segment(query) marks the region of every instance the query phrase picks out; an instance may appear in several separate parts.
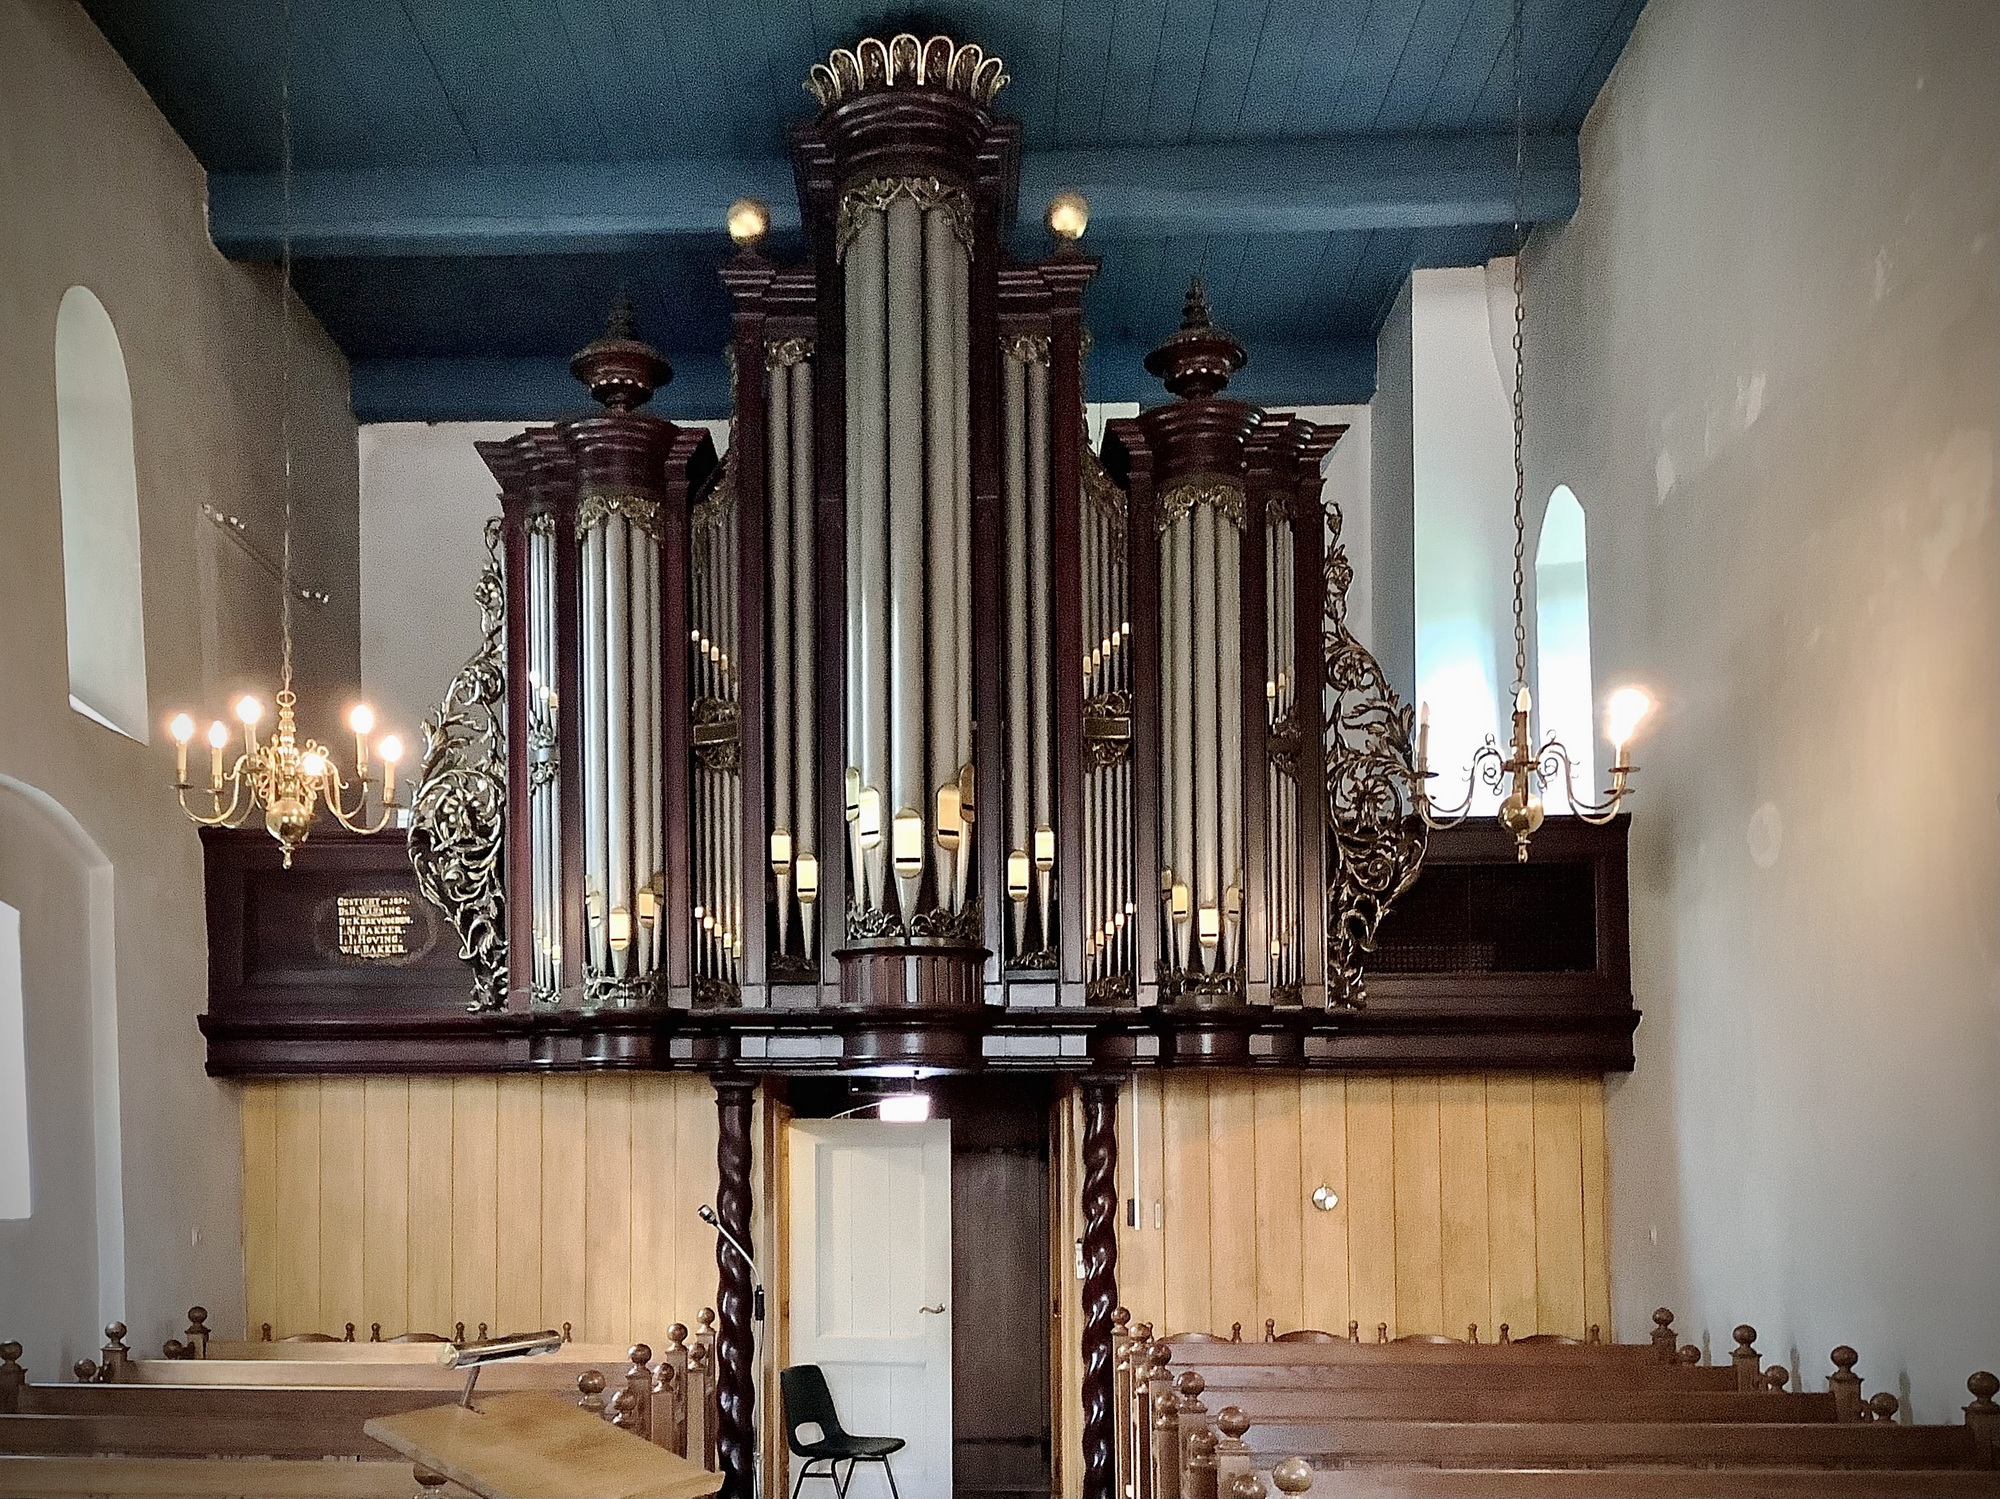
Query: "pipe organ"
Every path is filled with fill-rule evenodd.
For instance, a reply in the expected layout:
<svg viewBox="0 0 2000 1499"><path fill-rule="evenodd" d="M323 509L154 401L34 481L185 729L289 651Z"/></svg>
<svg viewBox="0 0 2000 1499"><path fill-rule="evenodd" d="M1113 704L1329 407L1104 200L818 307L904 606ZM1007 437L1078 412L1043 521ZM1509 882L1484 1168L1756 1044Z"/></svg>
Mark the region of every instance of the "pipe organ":
<svg viewBox="0 0 2000 1499"><path fill-rule="evenodd" d="M719 273L733 305L733 407L725 459L705 434L640 410L672 373L623 312L572 364L602 410L481 447L503 491L496 585L505 595L506 799L503 978L486 991L514 1010L802 1011L876 1017L843 1033L845 1066L970 1066L996 1053L985 1015L1338 1009L1359 999L1358 953L1422 856L1401 795L1376 796L1407 751L1407 718L1346 628L1338 516L1322 508L1319 466L1341 433L1229 399L1224 387L1248 357L1192 287L1182 324L1146 360L1170 399L1108 429L1099 454L1086 439L1084 298L1097 263L1081 251L1082 200L1058 199L1047 255L1012 257L1020 130L993 107L1006 75L979 47L903 36L836 51L810 73L817 114L793 133L806 254L791 264L767 256L755 205ZM1398 856L1356 875L1387 829L1404 839ZM1357 743L1375 758L1374 792L1356 794Z"/></svg>

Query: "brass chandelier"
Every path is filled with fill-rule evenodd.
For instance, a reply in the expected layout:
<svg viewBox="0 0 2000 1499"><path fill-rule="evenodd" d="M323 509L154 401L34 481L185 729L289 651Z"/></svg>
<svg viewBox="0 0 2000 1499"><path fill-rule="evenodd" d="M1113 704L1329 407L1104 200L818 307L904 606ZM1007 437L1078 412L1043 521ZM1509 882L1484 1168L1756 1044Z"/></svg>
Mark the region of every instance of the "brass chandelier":
<svg viewBox="0 0 2000 1499"><path fill-rule="evenodd" d="M1448 829L1465 822L1480 785L1504 793L1497 819L1514 836L1517 860L1526 862L1532 838L1546 818L1541 792L1560 778L1571 812L1585 822L1601 826L1616 817L1629 790L1631 737L1654 705L1645 690L1628 685L1613 692L1607 702L1606 733L1616 752L1609 791L1597 802L1579 799L1575 785L1575 763L1570 750L1552 733L1537 748L1532 727L1533 699L1528 685L1525 616L1525 392L1523 339L1525 234L1523 200L1525 132L1521 69L1522 2L1515 0L1512 25L1515 143L1513 290L1514 294L1512 432L1514 474L1512 610L1515 674L1510 739L1504 752L1490 734L1475 752L1467 769L1465 796L1453 806L1441 807L1430 797L1427 782L1436 775L1428 766L1429 704L1420 709L1412 799L1416 813L1429 828Z"/></svg>
<svg viewBox="0 0 2000 1499"><path fill-rule="evenodd" d="M281 445L283 457L283 543L280 567L281 686L275 696L276 718L270 738L259 740L258 729L266 710L256 696L243 695L233 707L242 734L241 752L225 764L233 733L222 719L213 720L206 733L211 759L206 787L196 787L188 777L189 746L196 733L196 721L186 711L175 714L168 727L176 746L175 790L182 809L197 825L238 828L261 807L266 829L281 847L284 867L290 868L295 847L310 835L322 804L343 828L366 835L382 831L397 816L396 767L404 748L395 734L385 735L374 748L381 765L379 784L371 765L369 738L375 728L375 714L365 703L353 706L347 719L355 741L354 779L350 785L327 747L298 735L293 690L293 459L291 426L293 141L290 90L293 35L289 2L283 12L283 64L281 70L281 133L283 200L281 292Z"/></svg>

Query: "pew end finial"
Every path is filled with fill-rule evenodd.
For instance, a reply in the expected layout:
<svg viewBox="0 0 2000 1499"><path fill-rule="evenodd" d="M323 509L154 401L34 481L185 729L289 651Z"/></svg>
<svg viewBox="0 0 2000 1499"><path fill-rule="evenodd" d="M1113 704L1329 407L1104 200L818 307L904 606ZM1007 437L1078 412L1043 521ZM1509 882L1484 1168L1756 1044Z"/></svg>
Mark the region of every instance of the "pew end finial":
<svg viewBox="0 0 2000 1499"><path fill-rule="evenodd" d="M1272 1468L1272 1482L1281 1493L1289 1496L1309 1493L1313 1483L1314 1474L1310 1461L1300 1456L1293 1456L1279 1460Z"/></svg>
<svg viewBox="0 0 2000 1499"><path fill-rule="evenodd" d="M1996 1403L1995 1396L2000 1393L2000 1378L1988 1371L1977 1371L1967 1379L1967 1389L1974 1397L1971 1403L1964 1407L1965 1424L1972 1433L1976 1444L1982 1445L1991 1457L2000 1457L2000 1403Z"/></svg>

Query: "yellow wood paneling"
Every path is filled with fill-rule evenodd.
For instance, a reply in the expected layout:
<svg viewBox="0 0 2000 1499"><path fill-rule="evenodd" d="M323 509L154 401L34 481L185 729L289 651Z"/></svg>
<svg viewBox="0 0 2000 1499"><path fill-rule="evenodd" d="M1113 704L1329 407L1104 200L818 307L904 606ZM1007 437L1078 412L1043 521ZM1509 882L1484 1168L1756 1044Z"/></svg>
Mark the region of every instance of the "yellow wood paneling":
<svg viewBox="0 0 2000 1499"><path fill-rule="evenodd" d="M367 1315L356 1319L364 1338L370 1324L380 1323L383 1337L393 1337L411 1328L408 1311L409 1205L409 1082L402 1078L369 1078L364 1084L364 1199L362 1205L362 1232L364 1252L362 1307Z"/></svg>
<svg viewBox="0 0 2000 1499"><path fill-rule="evenodd" d="M277 1251L277 1305L282 1310L293 1309L315 1329L323 1324L319 1270L321 1255L319 1086L308 1089L279 1088L276 1099L276 1220L280 1230ZM337 1322L323 1330L337 1331Z"/></svg>
<svg viewBox="0 0 2000 1499"><path fill-rule="evenodd" d="M1584 1331L1583 1176L1581 1119L1582 1087L1576 1077L1535 1077L1534 1096L1537 1329L1580 1336Z"/></svg>
<svg viewBox="0 0 2000 1499"><path fill-rule="evenodd" d="M1257 1270L1259 1251L1257 1188L1255 1089L1278 1081L1244 1074L1218 1073L1209 1078L1209 1183L1210 1217L1208 1236L1211 1323L1218 1332L1228 1333L1240 1325L1245 1336L1261 1336Z"/></svg>
<svg viewBox="0 0 2000 1499"><path fill-rule="evenodd" d="M253 1081L243 1087L240 1106L243 1149L243 1247L245 1270L246 1337L255 1337L259 1323L274 1320L279 1302L277 1264L278 1247L276 1189L277 1163L277 1084Z"/></svg>
<svg viewBox="0 0 2000 1499"><path fill-rule="evenodd" d="M1396 1204L1395 1200L1393 1083L1385 1077L1355 1076L1347 1083L1347 1138L1348 1174L1344 1213L1349 1235L1350 1318L1360 1323L1361 1337L1374 1338L1379 1324L1389 1324L1389 1334L1396 1337Z"/></svg>
<svg viewBox="0 0 2000 1499"><path fill-rule="evenodd" d="M335 1309L339 1321L350 1320L350 1314L338 1309L359 1306L364 1293L365 1225L362 1215L366 1199L364 1085L362 1079L326 1079L320 1090L319 1196L321 1225L341 1225L341 1232L321 1232L320 1297L322 1309ZM357 1324L357 1337L367 1337L366 1324ZM362 1232L352 1231L360 1223Z"/></svg>
<svg viewBox="0 0 2000 1499"><path fill-rule="evenodd" d="M578 1340L664 1344L667 1326L713 1304L716 1286L713 1234L693 1214L715 1182L715 1110L706 1079L680 1076L325 1080L249 1084L242 1089L245 1293L250 1337L267 1321L277 1337L355 1327L360 1339L378 1322L385 1338L413 1330L450 1333L454 1323L516 1331L571 1322Z"/></svg>
<svg viewBox="0 0 2000 1499"><path fill-rule="evenodd" d="M1395 1310L1391 1335L1407 1332L1437 1332L1445 1329L1443 1309L1443 1257L1439 1143L1439 1096L1436 1077L1397 1077L1391 1085L1395 1242Z"/></svg>
<svg viewBox="0 0 2000 1499"><path fill-rule="evenodd" d="M1603 1079L1594 1077L1582 1079L1581 1117L1584 1208L1583 1228L1585 1295L1585 1310L1588 1323L1598 1326L1607 1340L1612 1337L1609 1279L1608 1168Z"/></svg>
<svg viewBox="0 0 2000 1499"><path fill-rule="evenodd" d="M470 1077L453 1081L452 1172L452 1243L451 1316L473 1330L483 1323L491 1330L498 1327L497 1251L499 1174L497 1151L497 1090L494 1078Z"/></svg>
<svg viewBox="0 0 2000 1499"><path fill-rule="evenodd" d="M1467 1328L1476 1324L1481 1340L1497 1338L1497 1325L1492 1321L1489 1270L1490 1223L1487 1178L1486 1078L1478 1075L1439 1078L1439 1174L1441 1209L1442 1330L1453 1336L1468 1336Z"/></svg>
<svg viewBox="0 0 2000 1499"><path fill-rule="evenodd" d="M1603 1088L1596 1078L1483 1074L1372 1076L1167 1073L1137 1082L1139 1107L1121 1107L1121 1185L1135 1149L1164 1208L1158 1228L1148 1205L1137 1228L1120 1224L1121 1295L1136 1321L1152 1321L1161 1329L1262 1336L1265 1320L1345 1334L1352 1319L1367 1340L1386 1322L1392 1335L1441 1332L1460 1338L1476 1323L1482 1341L1542 1331L1582 1336L1593 1321L1609 1336ZM1313 1208L1310 1194L1323 1183L1340 1195L1331 1213Z"/></svg>
<svg viewBox="0 0 2000 1499"><path fill-rule="evenodd" d="M1254 1078L1254 1202L1256 1274L1255 1298L1244 1336L1262 1336L1266 1319L1272 1320L1281 1331L1303 1326L1303 1237L1306 1217L1299 1207L1312 1188L1302 1187L1299 1082L1295 1077Z"/></svg>
<svg viewBox="0 0 2000 1499"><path fill-rule="evenodd" d="M451 1293L453 1222L452 1159L453 1082L444 1078L412 1078L409 1092L408 1187L408 1330L450 1332L455 1319Z"/></svg>
<svg viewBox="0 0 2000 1499"><path fill-rule="evenodd" d="M1536 1228L1534 1207L1535 1147L1532 1077L1495 1075L1487 1080L1487 1170L1489 1230L1489 1282L1493 1330L1485 1336L1496 1337L1503 1323L1525 1336L1537 1323Z"/></svg>
<svg viewBox="0 0 2000 1499"><path fill-rule="evenodd" d="M1349 1322L1349 1244L1347 1210L1347 1083L1340 1076L1308 1075L1298 1079L1300 1151L1301 1230L1303 1291L1300 1325L1341 1335ZM1309 1205L1312 1193L1324 1184L1340 1199L1330 1212Z"/></svg>

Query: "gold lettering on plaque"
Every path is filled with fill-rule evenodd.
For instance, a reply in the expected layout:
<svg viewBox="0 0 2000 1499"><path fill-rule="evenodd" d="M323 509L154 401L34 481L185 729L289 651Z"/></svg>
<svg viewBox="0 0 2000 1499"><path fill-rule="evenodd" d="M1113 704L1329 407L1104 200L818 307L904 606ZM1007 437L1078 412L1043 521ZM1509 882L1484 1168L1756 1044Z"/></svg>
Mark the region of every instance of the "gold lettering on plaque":
<svg viewBox="0 0 2000 1499"><path fill-rule="evenodd" d="M337 948L342 955L367 959L387 959L409 956L408 931L415 919L409 896L398 894L342 895L337 897Z"/></svg>

